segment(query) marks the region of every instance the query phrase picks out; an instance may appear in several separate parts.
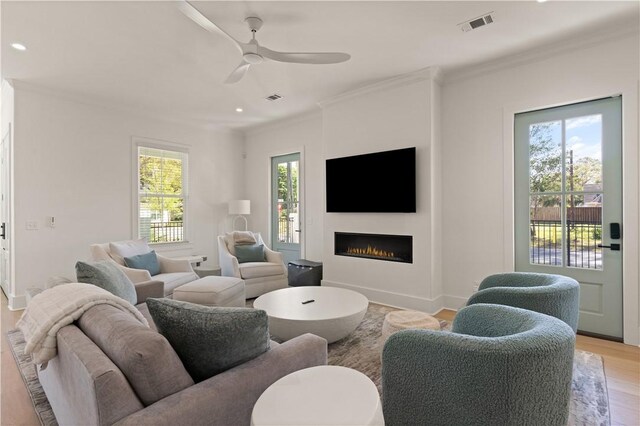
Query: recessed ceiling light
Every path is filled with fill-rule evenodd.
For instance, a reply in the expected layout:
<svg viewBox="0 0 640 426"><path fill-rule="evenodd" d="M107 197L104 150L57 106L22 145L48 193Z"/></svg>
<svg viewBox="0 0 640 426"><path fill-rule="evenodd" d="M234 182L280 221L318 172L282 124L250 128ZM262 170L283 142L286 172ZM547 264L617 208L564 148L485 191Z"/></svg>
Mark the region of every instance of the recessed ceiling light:
<svg viewBox="0 0 640 426"><path fill-rule="evenodd" d="M235 109L235 111L239 113L243 112L243 108L238 107L238 108Z"/></svg>
<svg viewBox="0 0 640 426"><path fill-rule="evenodd" d="M548 0L535 0L539 3L543 3L547 1Z"/></svg>
<svg viewBox="0 0 640 426"><path fill-rule="evenodd" d="M18 43L14 43L10 45L15 49L20 51L24 51L28 48L22 44Z"/></svg>

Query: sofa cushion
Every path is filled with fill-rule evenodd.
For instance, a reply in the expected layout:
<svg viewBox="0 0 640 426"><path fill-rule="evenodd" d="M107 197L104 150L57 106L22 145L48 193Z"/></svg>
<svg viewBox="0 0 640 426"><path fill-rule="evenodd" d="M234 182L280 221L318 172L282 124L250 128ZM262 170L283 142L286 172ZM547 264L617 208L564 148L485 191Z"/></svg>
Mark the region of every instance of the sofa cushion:
<svg viewBox="0 0 640 426"><path fill-rule="evenodd" d="M150 329L157 332L157 328L149 312L146 302L144 303L137 304L136 307L147 321Z"/></svg>
<svg viewBox="0 0 640 426"><path fill-rule="evenodd" d="M145 239L139 239L137 240L129 240L109 243L109 255L118 263L124 266L125 265L124 258L147 253L151 251Z"/></svg>
<svg viewBox="0 0 640 426"><path fill-rule="evenodd" d="M239 265L240 274L243 279L248 279L260 277L281 275L285 273L284 272L282 264L270 262L250 262L246 263L243 263Z"/></svg>
<svg viewBox="0 0 640 426"><path fill-rule="evenodd" d="M264 244L253 244L251 245L237 245L235 248L236 253L236 257L239 263L256 262L265 262L264 253Z"/></svg>
<svg viewBox="0 0 640 426"><path fill-rule="evenodd" d="M89 309L79 318L78 325L81 329L118 367L126 377L145 407L155 402L194 384L193 379L190 377L180 359L165 337L140 323L134 316L113 306L105 304L100 304Z"/></svg>
<svg viewBox="0 0 640 426"><path fill-rule="evenodd" d="M199 382L250 360L267 351L271 347L268 328L268 318L265 311L247 308L210 307L168 299L157 299L151 298L147 300L147 305L159 332L164 335L171 344L194 381Z"/></svg>
<svg viewBox="0 0 640 426"><path fill-rule="evenodd" d="M134 285L116 263L106 260L103 261L89 262L78 261L75 266L76 272L76 278L78 282L92 284L104 289L134 305L137 303L137 296Z"/></svg>
<svg viewBox="0 0 640 426"><path fill-rule="evenodd" d="M141 254L128 257L124 257L124 261L126 266L130 268L139 269L144 269L150 272L151 277L160 273L160 265L155 251L153 250L148 253Z"/></svg>

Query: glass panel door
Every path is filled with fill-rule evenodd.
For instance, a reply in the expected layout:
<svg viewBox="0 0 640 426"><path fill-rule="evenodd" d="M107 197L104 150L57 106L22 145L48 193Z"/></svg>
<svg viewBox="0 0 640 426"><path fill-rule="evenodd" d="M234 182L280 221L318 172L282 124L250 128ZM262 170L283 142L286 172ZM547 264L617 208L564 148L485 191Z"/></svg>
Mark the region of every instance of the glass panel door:
<svg viewBox="0 0 640 426"><path fill-rule="evenodd" d="M581 305L579 331L619 338L622 336L622 285L621 255L619 241L610 238L610 224L621 222L622 211L621 138L621 97L616 97L555 108L517 114L515 121L515 201L516 270L559 274L573 277L581 283Z"/></svg>
<svg viewBox="0 0 640 426"><path fill-rule="evenodd" d="M300 153L296 153L272 158L272 248L283 253L285 263L300 258L300 236L301 232L300 221L300 198L299 194L300 160Z"/></svg>

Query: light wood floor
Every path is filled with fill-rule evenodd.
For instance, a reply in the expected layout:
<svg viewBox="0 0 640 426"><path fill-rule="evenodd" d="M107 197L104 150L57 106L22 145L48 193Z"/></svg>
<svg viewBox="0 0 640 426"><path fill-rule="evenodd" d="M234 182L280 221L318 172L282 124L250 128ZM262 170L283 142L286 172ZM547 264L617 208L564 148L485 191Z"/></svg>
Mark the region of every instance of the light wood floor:
<svg viewBox="0 0 640 426"><path fill-rule="evenodd" d="M640 348L585 336L578 336L576 348L603 355L610 403L612 425L640 426ZM23 311L12 312L8 309L6 297L2 294L0 323L2 332L1 343L0 394L0 425L40 425L26 389L9 348L6 336L6 332L12 329ZM450 321L455 317L455 311L443 310L435 316Z"/></svg>

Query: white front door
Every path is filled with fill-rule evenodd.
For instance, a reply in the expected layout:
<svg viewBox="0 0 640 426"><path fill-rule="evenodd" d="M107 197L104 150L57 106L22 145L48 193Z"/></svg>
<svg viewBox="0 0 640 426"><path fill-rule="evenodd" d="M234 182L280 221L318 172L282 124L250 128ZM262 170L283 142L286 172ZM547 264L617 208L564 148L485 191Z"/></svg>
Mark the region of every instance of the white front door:
<svg viewBox="0 0 640 426"><path fill-rule="evenodd" d="M11 176L10 163L11 131L11 125L9 125L7 133L4 136L0 144L0 286L9 299L13 292L13 288L11 287L10 260L9 228L10 212L10 180Z"/></svg>
<svg viewBox="0 0 640 426"><path fill-rule="evenodd" d="M515 217L516 271L524 271L560 274L575 278L580 284L580 313L578 331L621 340L623 331L622 298L622 151L621 96L598 100L519 114L515 118Z"/></svg>

